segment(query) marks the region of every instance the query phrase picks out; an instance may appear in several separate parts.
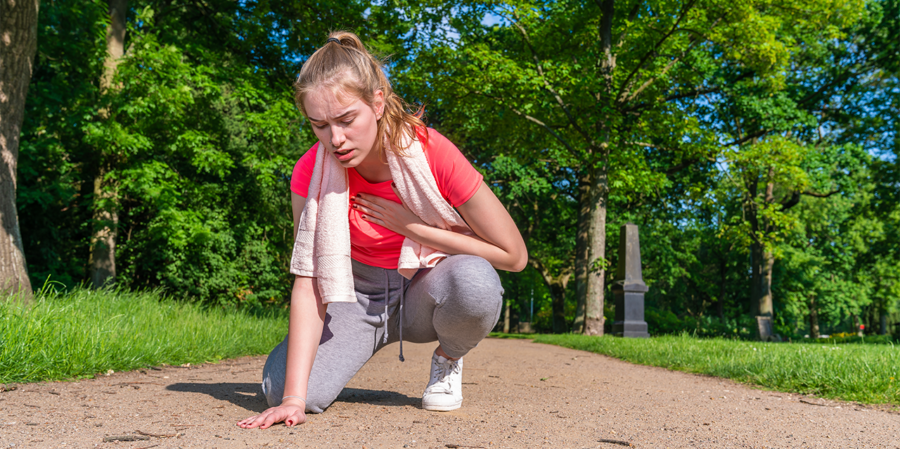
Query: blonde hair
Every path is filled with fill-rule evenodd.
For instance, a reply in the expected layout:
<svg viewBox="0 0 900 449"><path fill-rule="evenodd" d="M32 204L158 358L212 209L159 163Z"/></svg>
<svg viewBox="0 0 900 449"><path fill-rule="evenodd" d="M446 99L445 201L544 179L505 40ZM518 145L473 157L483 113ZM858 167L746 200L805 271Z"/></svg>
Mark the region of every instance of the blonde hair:
<svg viewBox="0 0 900 449"><path fill-rule="evenodd" d="M424 111L423 107L413 113L405 101L394 92L383 68L383 63L366 49L357 35L346 31L330 32L327 42L320 48L305 62L295 83L295 102L304 116L308 117L304 102L309 93L322 87L330 89L335 94L359 99L371 106L374 105L376 91L382 91L384 98L384 109L382 117L377 121L377 132L374 150L383 156L384 144L387 143L391 151L398 155L403 156L407 147L400 146L404 135L411 141L416 138L416 128L425 126L423 119Z"/></svg>

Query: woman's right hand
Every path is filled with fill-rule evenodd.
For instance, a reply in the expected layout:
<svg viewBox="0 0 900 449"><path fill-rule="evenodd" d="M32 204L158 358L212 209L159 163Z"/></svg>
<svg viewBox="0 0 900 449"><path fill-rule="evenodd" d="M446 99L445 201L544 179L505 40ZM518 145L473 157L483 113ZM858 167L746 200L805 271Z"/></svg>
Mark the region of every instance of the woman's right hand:
<svg viewBox="0 0 900 449"><path fill-rule="evenodd" d="M305 404L301 401L288 398L279 406L270 408L258 415L248 418L237 423L237 425L245 429L258 428L265 429L277 423L282 422L289 427L306 422Z"/></svg>

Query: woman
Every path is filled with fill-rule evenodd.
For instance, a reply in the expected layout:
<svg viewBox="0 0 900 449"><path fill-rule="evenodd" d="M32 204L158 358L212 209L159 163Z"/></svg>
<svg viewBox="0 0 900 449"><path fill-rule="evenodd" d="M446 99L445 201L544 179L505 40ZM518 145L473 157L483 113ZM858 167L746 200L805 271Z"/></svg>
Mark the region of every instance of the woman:
<svg viewBox="0 0 900 449"><path fill-rule="evenodd" d="M376 351L398 340L402 362L402 341L439 343L432 357L431 375L423 396L423 409L445 411L461 407L462 357L487 335L499 317L503 292L495 269L522 271L527 261L527 250L514 222L475 169L446 138L426 127L418 115L410 114L387 80L380 62L365 49L356 34L336 31L304 64L296 84L296 104L311 123L319 142L298 161L291 180L295 243L291 272L297 275L292 290L288 337L270 353L263 372L263 389L271 409L237 423L242 428L265 428L282 421L289 427L306 421L305 412L320 413L330 405L346 384Z"/></svg>

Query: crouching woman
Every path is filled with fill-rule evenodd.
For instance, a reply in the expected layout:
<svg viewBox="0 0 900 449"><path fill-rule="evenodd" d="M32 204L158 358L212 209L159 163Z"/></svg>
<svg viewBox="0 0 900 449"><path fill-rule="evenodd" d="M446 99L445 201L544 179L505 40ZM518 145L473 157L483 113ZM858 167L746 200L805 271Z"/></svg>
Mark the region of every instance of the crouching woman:
<svg viewBox="0 0 900 449"><path fill-rule="evenodd" d="M271 409L237 423L242 428L266 428L281 421L290 426L305 422L307 412L322 413L337 397L346 384L377 351L397 341L402 362L402 341L419 343L438 342L431 361L431 372L421 400L425 410L448 411L461 407L463 357L485 337L499 318L503 292L496 270L520 271L526 266L527 250L513 220L473 167L449 140L424 124L393 91L380 62L367 51L355 34L335 31L304 65L296 84L296 101L319 140L296 164L291 181L295 242L290 271L296 275L292 291L288 336L271 353L264 367L262 387Z"/></svg>

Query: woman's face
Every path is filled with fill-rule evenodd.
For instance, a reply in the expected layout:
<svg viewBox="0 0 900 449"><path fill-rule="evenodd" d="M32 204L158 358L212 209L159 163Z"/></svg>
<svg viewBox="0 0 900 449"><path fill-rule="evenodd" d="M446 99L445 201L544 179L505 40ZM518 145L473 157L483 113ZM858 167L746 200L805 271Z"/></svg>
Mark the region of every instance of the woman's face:
<svg viewBox="0 0 900 449"><path fill-rule="evenodd" d="M378 162L378 156L372 152L377 134L377 123L383 112L383 92L377 91L372 105L365 103L361 99L336 95L328 88L321 88L305 96L304 105L315 134L332 156L345 168L356 167L363 163Z"/></svg>

